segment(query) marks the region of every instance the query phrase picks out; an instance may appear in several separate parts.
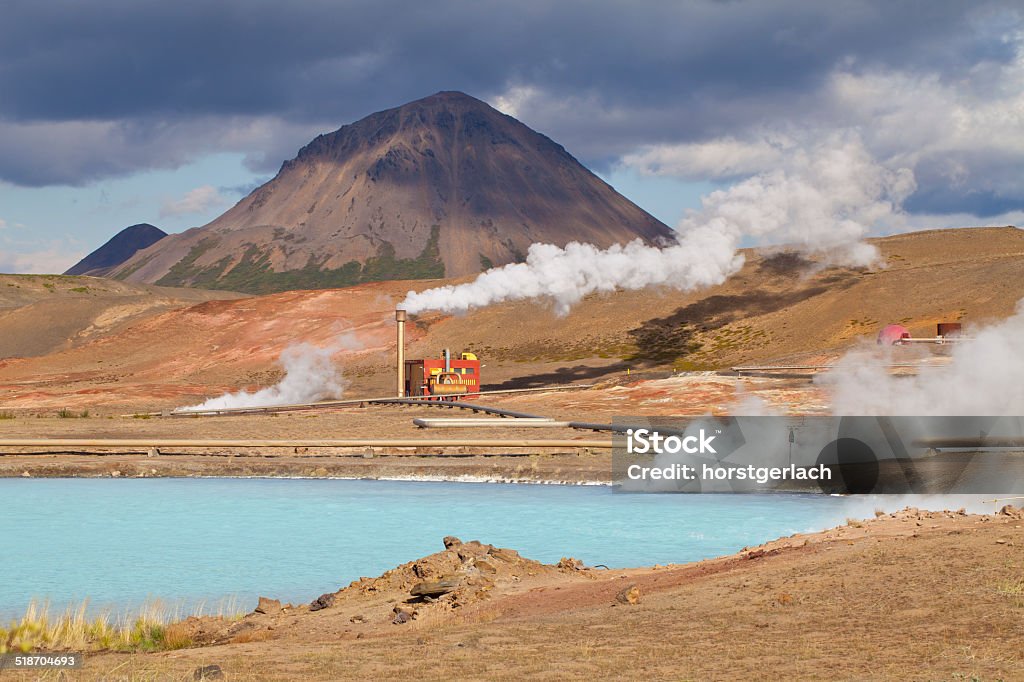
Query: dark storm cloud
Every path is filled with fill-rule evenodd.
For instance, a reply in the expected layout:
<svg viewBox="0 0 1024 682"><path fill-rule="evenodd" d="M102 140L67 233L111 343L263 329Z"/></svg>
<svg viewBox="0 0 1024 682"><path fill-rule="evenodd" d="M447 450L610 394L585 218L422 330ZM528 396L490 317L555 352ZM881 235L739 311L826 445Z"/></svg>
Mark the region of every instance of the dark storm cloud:
<svg viewBox="0 0 1024 682"><path fill-rule="evenodd" d="M1013 54L968 28L969 17L984 17L985 8L960 2L913 3L701 2L682 3L588 2L509 3L453 1L428 3L362 2L98 2L9 2L0 29L0 114L10 120L116 119L141 116L278 115L321 121L326 115L349 118L441 89L462 89L481 96L497 94L510 82L523 82L569 94L591 92L607 103L641 107L763 93L773 96L812 87L840 60L853 58L867 65L936 69L954 76L980 59L1009 59Z"/></svg>
<svg viewBox="0 0 1024 682"><path fill-rule="evenodd" d="M907 2L851 0L823 3L790 0L668 3L581 1L511 3L450 0L428 3L367 1L304 1L149 2L104 0L53 2L7 1L0 27L0 157L0 178L19 184L77 183L149 166L167 166L216 147L247 152L260 169L276 166L315 130L332 129L374 111L448 88L491 100L518 86L536 94L518 113L524 121L555 138L590 165L600 166L641 145L707 139L793 114L815 103L815 95L838 67L854 72L880 69L932 74L942 82L959 82L980 62L1007 63L1016 57L1015 46L999 37L1016 19L1011 2ZM24 139L46 138L48 126L56 126L63 149L44 143L25 149ZM81 126L81 137L69 132L68 125Z"/></svg>

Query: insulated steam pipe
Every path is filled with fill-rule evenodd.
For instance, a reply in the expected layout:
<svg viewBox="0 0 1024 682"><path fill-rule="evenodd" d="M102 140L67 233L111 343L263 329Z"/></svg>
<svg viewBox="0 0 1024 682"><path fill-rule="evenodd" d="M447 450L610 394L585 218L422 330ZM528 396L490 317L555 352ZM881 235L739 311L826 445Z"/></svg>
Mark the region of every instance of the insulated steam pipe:
<svg viewBox="0 0 1024 682"><path fill-rule="evenodd" d="M405 335L405 324L407 316L406 311L401 309L396 309L397 335L397 393L398 397L405 397L405 355L404 351Z"/></svg>
<svg viewBox="0 0 1024 682"><path fill-rule="evenodd" d="M563 448L572 447L604 449L612 448L611 440L537 439L416 439L412 438L366 439L277 440L256 439L67 439L24 438L20 439L0 439L0 448L16 447L21 448L107 448L144 450L152 448L290 448L299 447L322 448L435 448L461 447L496 448Z"/></svg>

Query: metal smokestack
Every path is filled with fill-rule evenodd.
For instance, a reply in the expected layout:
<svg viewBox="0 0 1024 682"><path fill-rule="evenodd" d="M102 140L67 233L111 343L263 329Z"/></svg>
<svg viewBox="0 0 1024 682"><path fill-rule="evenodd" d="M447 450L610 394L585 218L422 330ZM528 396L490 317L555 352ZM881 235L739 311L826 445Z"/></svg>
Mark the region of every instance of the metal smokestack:
<svg viewBox="0 0 1024 682"><path fill-rule="evenodd" d="M397 333L397 395L404 398L405 392L405 354L404 350L405 336L405 324L407 317L406 311L401 309L396 309Z"/></svg>

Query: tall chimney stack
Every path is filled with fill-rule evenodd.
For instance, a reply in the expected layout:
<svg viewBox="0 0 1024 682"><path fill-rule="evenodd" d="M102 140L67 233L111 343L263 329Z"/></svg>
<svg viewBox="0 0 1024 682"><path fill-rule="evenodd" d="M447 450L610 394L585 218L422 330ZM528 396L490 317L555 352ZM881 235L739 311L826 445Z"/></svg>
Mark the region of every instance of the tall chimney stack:
<svg viewBox="0 0 1024 682"><path fill-rule="evenodd" d="M400 398L405 396L405 354L404 350L405 336L405 324L407 317L406 310L396 309L397 333L397 394Z"/></svg>

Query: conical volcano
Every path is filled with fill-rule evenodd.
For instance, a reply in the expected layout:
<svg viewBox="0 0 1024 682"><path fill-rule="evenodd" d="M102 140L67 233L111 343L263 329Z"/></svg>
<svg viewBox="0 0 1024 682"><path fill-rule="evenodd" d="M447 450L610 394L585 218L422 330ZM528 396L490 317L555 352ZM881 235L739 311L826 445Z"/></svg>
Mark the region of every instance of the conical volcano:
<svg viewBox="0 0 1024 682"><path fill-rule="evenodd" d="M370 280L458 277L523 258L531 243L546 242L561 246L573 240L605 247L639 238L653 244L672 237L672 231L588 170L557 143L477 99L459 92L443 92L396 108L378 112L311 141L270 180L211 223L161 240L120 266L113 276L133 281L267 293L289 289L345 286Z"/></svg>

